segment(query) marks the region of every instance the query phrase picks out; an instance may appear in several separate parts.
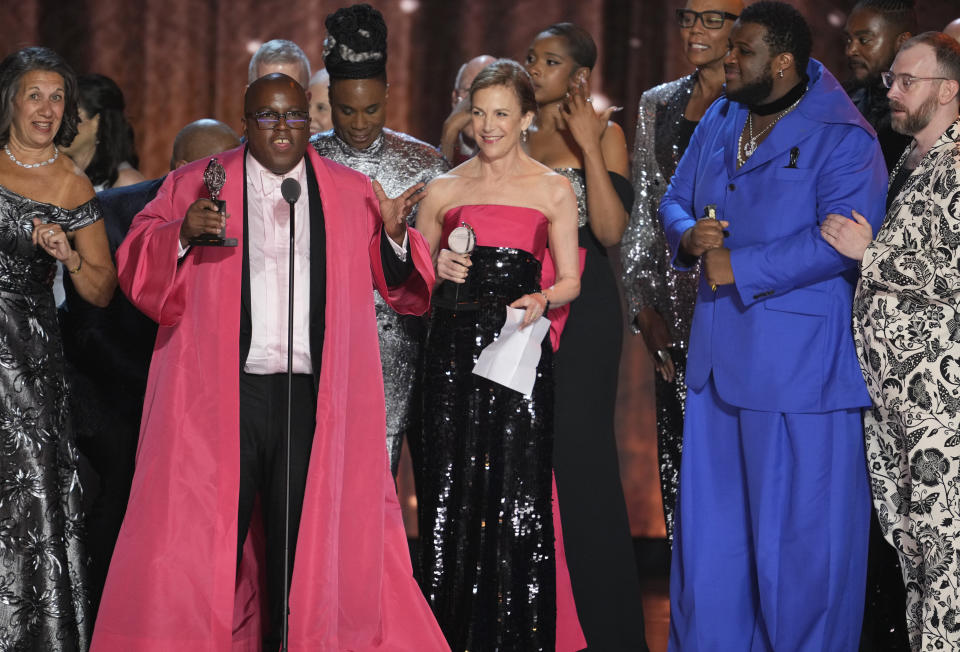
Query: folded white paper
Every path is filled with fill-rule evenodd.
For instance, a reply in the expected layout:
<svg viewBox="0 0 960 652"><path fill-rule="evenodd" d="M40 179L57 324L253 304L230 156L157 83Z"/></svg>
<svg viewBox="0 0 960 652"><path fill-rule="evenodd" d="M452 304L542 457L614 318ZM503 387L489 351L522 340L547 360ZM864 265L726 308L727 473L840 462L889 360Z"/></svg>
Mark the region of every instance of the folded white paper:
<svg viewBox="0 0 960 652"><path fill-rule="evenodd" d="M524 329L520 329L526 310L507 307L505 324L495 340L481 351L472 373L522 393L529 398L532 392L536 379L536 371L541 355L541 342L549 331L551 321L542 317Z"/></svg>

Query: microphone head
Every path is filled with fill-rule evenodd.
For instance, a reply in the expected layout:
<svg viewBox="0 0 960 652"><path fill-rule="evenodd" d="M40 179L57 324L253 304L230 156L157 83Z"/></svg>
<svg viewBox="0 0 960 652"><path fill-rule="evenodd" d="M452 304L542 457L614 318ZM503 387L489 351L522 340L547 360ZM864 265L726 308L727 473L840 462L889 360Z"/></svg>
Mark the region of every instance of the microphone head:
<svg viewBox="0 0 960 652"><path fill-rule="evenodd" d="M299 198L301 191L301 187L298 181L292 178L285 178L281 184L281 193L284 200L291 204L295 203Z"/></svg>

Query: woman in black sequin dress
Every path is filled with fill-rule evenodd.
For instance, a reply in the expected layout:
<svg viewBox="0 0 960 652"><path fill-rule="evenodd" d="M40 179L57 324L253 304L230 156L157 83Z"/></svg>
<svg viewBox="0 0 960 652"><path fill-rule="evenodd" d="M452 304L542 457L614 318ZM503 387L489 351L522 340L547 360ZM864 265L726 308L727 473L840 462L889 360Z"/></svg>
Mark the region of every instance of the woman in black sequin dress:
<svg viewBox="0 0 960 652"><path fill-rule="evenodd" d="M553 459L561 516L565 526L567 558L578 612L591 651L646 650L640 587L621 480L614 429L614 417L623 325L619 294L606 248L617 245L626 225L632 199L626 145L621 127L609 121L612 108L598 114L590 103L589 80L597 49L590 34L575 25L563 23L548 27L535 38L528 51L525 67L532 76L540 113L529 140L530 155L569 179L577 193L579 244L585 255L580 295L572 305L555 360L555 442Z"/></svg>
<svg viewBox="0 0 960 652"><path fill-rule="evenodd" d="M576 203L567 181L528 157L520 147L521 135L532 121L536 105L529 77L516 62L502 60L487 67L476 78L471 89L473 123L481 153L430 183L418 215L417 227L431 245L441 283L435 294L425 354L424 419L418 475L421 586L453 650L576 650L583 647L562 562L555 557L554 540L563 541L553 519L551 483L553 423L552 348L544 337L535 383L529 397L471 373L480 351L494 340L504 323L507 306L524 309L526 325L541 317L549 305L565 305L580 292L576 255ZM477 248L467 256L444 250L450 232L465 222L475 230ZM548 242L556 265L556 280L552 284L540 276Z"/></svg>
<svg viewBox="0 0 960 652"><path fill-rule="evenodd" d="M100 214L90 182L58 148L72 140L77 124L76 83L70 70L54 52L41 48L28 48L7 56L0 64L0 198L0 650L74 651L87 649L91 625L86 591L81 492L77 476L77 456L69 413L62 345L51 286L58 260L66 265L82 298L105 307L117 283Z"/></svg>

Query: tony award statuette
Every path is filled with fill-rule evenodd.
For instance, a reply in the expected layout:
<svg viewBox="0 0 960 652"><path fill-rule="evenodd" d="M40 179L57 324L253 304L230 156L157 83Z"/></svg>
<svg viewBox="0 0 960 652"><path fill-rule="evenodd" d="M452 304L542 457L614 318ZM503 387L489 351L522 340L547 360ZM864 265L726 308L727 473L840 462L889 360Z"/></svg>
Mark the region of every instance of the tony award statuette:
<svg viewBox="0 0 960 652"><path fill-rule="evenodd" d="M716 212L716 204L707 204L704 208L704 214L698 220L710 219L714 220L718 220ZM718 287L711 283L711 288L715 293ZM728 235L725 231L724 235L725 237Z"/></svg>
<svg viewBox="0 0 960 652"><path fill-rule="evenodd" d="M458 254L468 254L472 253L476 245L476 236L472 227L465 222L461 222L461 226L454 228L450 233L448 237L448 246L451 251ZM470 281L469 273L463 284L455 284L454 302L457 303L461 286L466 290Z"/></svg>
<svg viewBox="0 0 960 652"><path fill-rule="evenodd" d="M218 212L222 215L226 214L226 201L218 198L225 182L225 170L217 158L213 157L209 162L203 174L203 179L211 200L217 205ZM190 240L189 245L194 246L216 246L235 247L239 244L236 238L225 238L226 227L224 227L219 234L204 233Z"/></svg>

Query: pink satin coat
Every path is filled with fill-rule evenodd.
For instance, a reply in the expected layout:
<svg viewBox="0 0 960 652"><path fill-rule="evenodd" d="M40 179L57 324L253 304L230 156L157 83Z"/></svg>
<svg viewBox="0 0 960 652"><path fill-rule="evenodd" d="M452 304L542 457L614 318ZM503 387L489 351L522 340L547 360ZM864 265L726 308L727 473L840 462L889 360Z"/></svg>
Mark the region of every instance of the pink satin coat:
<svg viewBox="0 0 960 652"><path fill-rule="evenodd" d="M196 247L177 265L179 228L191 202L208 195L201 181L206 159L170 173L155 199L136 218L117 256L120 284L131 301L160 325L148 381L135 475L129 505L112 560L94 634L92 651L155 652L260 649L255 636L235 639L235 601L244 599L236 589L236 541L239 476L239 335L242 248ZM434 275L428 247L417 231L409 230L415 272L402 287L387 291L380 262L380 212L369 178L318 156L308 148L322 198L326 233L326 321L314 440L291 585L290 651L364 650L425 651L448 648L412 574L400 509L386 456L384 400L372 290L375 286L398 313L417 314L427 311ZM219 154L227 179L221 194L228 206L227 236L243 241L244 149Z"/></svg>

